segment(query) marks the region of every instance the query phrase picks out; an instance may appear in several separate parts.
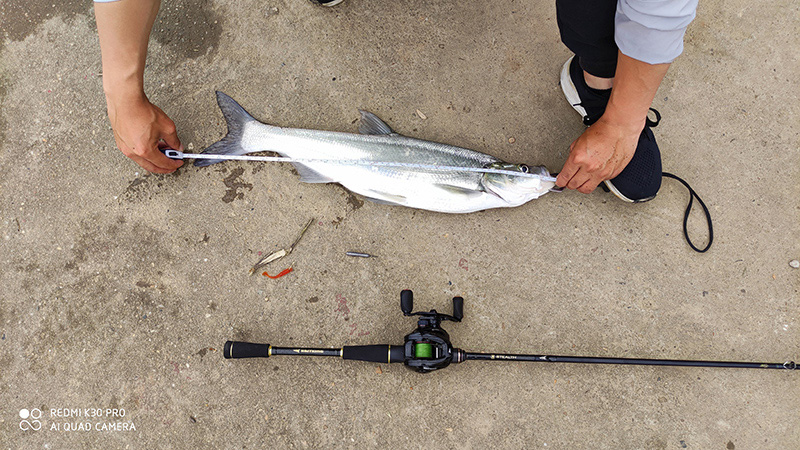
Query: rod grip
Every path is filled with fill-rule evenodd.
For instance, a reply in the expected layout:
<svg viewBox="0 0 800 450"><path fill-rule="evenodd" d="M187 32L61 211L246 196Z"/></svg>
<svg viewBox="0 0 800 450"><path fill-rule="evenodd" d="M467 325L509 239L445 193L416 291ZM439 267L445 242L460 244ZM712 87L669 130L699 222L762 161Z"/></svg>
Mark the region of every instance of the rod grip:
<svg viewBox="0 0 800 450"><path fill-rule="evenodd" d="M344 346L342 349L342 358L346 360L355 360L382 363L404 362L404 347L401 345L365 345L363 346Z"/></svg>
<svg viewBox="0 0 800 450"><path fill-rule="evenodd" d="M223 353L224 358L228 359L235 358L269 357L269 344L261 344L237 341L227 341L224 346Z"/></svg>

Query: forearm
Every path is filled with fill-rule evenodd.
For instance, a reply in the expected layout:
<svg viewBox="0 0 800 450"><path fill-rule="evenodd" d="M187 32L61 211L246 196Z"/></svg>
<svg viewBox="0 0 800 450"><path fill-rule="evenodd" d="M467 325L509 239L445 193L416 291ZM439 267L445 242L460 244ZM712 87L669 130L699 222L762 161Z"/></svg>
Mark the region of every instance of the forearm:
<svg viewBox="0 0 800 450"><path fill-rule="evenodd" d="M618 126L629 129L638 134L644 126L645 119L659 86L665 75L670 64L649 64L629 57L620 52L618 56L617 67L610 98L604 114L601 120L608 124Z"/></svg>
<svg viewBox="0 0 800 450"><path fill-rule="evenodd" d="M108 3L95 3L95 12L102 54L103 74L103 85L106 96L109 116L117 145L122 152L146 170L156 173L172 173L183 163L168 158L158 150L165 147L181 150L182 146L177 136L174 122L158 107L150 103L144 92L143 79L149 37L161 0L122 0Z"/></svg>
<svg viewBox="0 0 800 450"><path fill-rule="evenodd" d="M149 37L161 0L122 0L108 3L95 3L95 11L102 55L103 77L103 85L107 98L139 100L144 99L143 77Z"/></svg>

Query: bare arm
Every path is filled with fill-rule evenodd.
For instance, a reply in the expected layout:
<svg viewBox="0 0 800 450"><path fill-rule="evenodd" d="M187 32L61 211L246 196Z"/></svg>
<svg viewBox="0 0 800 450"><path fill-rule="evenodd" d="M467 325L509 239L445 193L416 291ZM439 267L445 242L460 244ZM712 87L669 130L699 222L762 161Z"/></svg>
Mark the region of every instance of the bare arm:
<svg viewBox="0 0 800 450"><path fill-rule="evenodd" d="M144 92L143 79L149 36L160 4L160 0L123 0L109 3L95 3L95 11L103 62L103 84L108 107L108 112L117 145L124 154L148 171L158 173L171 173L182 165L181 161L169 159L159 151L159 147L182 149L173 121L160 109L149 101Z"/></svg>
<svg viewBox="0 0 800 450"><path fill-rule="evenodd" d="M649 64L626 56L620 52L610 100L603 116L571 144L569 156L557 179L556 185L578 190L584 193L591 193L602 181L616 177L630 161L636 149L640 133L644 127L646 116L657 90L667 71L669 64Z"/></svg>

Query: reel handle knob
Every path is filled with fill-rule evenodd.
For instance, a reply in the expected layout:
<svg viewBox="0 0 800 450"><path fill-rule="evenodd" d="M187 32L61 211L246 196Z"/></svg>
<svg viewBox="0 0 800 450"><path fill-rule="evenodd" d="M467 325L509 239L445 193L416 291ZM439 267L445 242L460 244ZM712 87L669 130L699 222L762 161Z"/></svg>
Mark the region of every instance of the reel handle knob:
<svg viewBox="0 0 800 450"><path fill-rule="evenodd" d="M453 317L458 321L462 321L463 315L464 299L459 296L453 298Z"/></svg>
<svg viewBox="0 0 800 450"><path fill-rule="evenodd" d="M407 289L402 291L401 292L401 310L403 314L407 316L411 314L413 307L413 292Z"/></svg>

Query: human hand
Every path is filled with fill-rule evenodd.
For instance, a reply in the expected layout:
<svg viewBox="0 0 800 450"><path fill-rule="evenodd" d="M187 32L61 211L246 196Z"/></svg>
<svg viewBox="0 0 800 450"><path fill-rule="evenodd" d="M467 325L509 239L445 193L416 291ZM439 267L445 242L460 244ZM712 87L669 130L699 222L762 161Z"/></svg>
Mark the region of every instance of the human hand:
<svg viewBox="0 0 800 450"><path fill-rule="evenodd" d="M614 178L622 171L632 158L635 152L640 134L644 126L643 120L640 127L637 123L623 122L617 122L607 119L605 115L594 124L585 130L570 146L570 154L559 174L556 181L557 186L575 190L587 194L592 192L602 181Z"/></svg>
<svg viewBox="0 0 800 450"><path fill-rule="evenodd" d="M143 168L150 172L164 174L173 172L178 168L183 165L182 161L168 158L159 150L163 148L170 148L183 151L183 147L177 136L174 122L159 108L151 103L143 93L123 98L107 95L108 112L117 146L123 153Z"/></svg>

